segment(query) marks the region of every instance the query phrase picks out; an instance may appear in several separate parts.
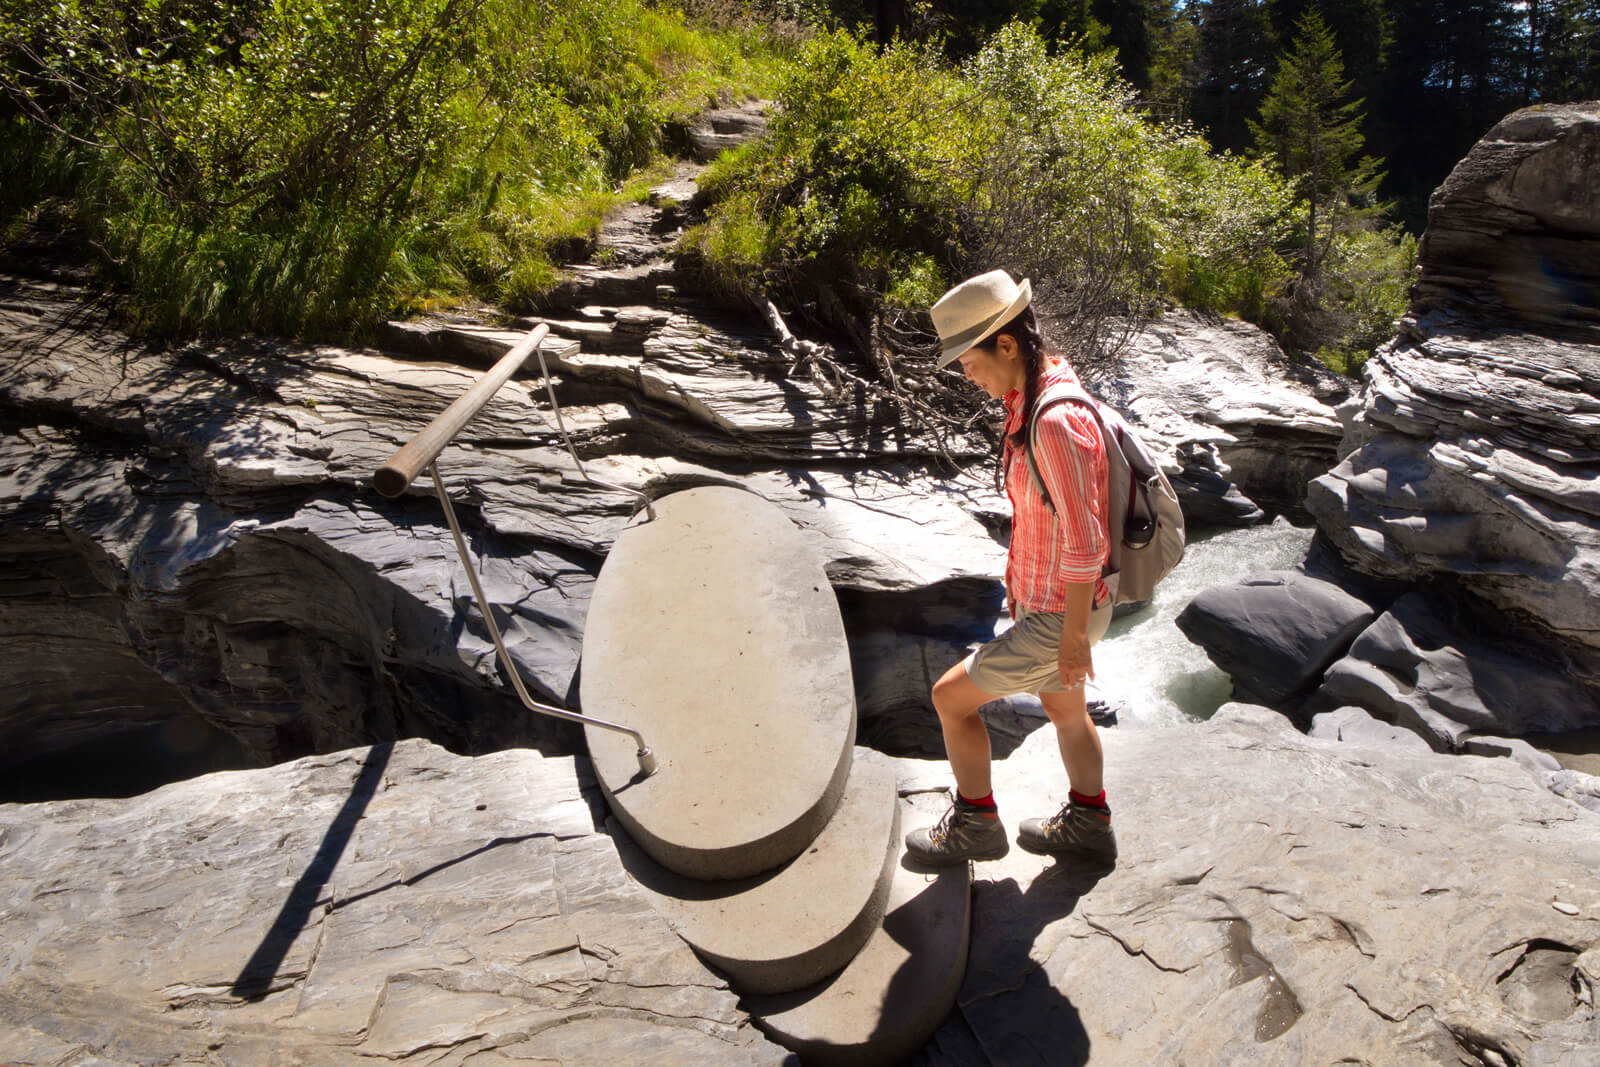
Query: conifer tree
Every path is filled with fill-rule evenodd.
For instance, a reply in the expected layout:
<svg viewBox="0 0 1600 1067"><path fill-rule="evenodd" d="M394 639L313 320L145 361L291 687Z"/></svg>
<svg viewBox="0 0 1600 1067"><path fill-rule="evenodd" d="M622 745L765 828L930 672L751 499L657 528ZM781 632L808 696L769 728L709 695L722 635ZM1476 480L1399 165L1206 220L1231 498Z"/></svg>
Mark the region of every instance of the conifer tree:
<svg viewBox="0 0 1600 1067"><path fill-rule="evenodd" d="M1540 0L1527 5L1530 21L1528 37L1530 48L1528 79L1535 95L1547 101L1576 101L1600 97L1600 3L1595 0Z"/></svg>
<svg viewBox="0 0 1600 1067"><path fill-rule="evenodd" d="M1294 41L1281 60L1275 77L1261 108L1260 121L1249 122L1257 153L1274 161L1283 174L1294 183L1306 216L1299 274L1302 281L1315 276L1335 233L1362 217L1378 213L1382 207L1371 202L1381 176L1380 163L1364 153L1362 99L1348 99L1351 85L1344 77L1342 58L1320 13L1312 7L1297 21Z"/></svg>
<svg viewBox="0 0 1600 1067"><path fill-rule="evenodd" d="M1255 112L1266 86L1274 47L1268 0L1205 0L1197 5L1200 54L1198 80L1193 98L1193 116L1215 147L1232 151L1242 150L1249 144L1248 115Z"/></svg>

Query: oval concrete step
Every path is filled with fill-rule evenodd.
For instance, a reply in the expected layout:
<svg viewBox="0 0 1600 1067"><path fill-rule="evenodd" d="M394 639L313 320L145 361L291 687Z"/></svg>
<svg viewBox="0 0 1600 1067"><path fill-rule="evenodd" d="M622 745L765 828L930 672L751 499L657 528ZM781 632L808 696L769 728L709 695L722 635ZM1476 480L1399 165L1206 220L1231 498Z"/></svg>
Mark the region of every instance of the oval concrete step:
<svg viewBox="0 0 1600 1067"><path fill-rule="evenodd" d="M656 519L633 524L618 537L593 589L582 655L581 705L587 714L639 729L660 764L654 776L638 779L634 744L626 734L585 727L596 775L614 814L634 841L657 863L690 878L740 878L773 869L800 854L827 824L845 787L855 734L855 707L847 644L838 605L820 562L800 532L775 505L741 489L713 485L672 494L655 502Z"/></svg>
<svg viewBox="0 0 1600 1067"><path fill-rule="evenodd" d="M652 903L673 929L709 963L725 974L739 994L780 993L807 987L842 969L859 951L883 919L899 854L899 813L894 769L872 750L857 750L843 797L828 824L809 847L787 865L767 875L734 881L701 881L676 875L650 860L622 833L615 834L624 867L653 897Z"/></svg>
<svg viewBox="0 0 1600 1067"><path fill-rule="evenodd" d="M799 1053L805 1064L894 1064L920 1048L943 1022L954 1003L966 968L971 920L971 864L961 864L931 877L896 864L886 919L842 973L810 989L771 996L747 996L740 1001L758 1026L777 1042Z"/></svg>

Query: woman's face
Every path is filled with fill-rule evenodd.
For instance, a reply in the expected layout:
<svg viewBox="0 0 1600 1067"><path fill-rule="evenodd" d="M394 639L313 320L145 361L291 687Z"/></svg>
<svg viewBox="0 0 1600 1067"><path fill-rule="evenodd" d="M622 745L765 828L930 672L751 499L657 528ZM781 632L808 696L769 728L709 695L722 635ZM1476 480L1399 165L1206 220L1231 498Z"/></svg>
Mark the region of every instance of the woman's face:
<svg viewBox="0 0 1600 1067"><path fill-rule="evenodd" d="M1001 333L994 338L994 348L987 350L975 346L959 356L959 363L967 378L993 398L1002 398L1009 392L1023 388L1025 375L1025 365L1014 339L1010 334Z"/></svg>

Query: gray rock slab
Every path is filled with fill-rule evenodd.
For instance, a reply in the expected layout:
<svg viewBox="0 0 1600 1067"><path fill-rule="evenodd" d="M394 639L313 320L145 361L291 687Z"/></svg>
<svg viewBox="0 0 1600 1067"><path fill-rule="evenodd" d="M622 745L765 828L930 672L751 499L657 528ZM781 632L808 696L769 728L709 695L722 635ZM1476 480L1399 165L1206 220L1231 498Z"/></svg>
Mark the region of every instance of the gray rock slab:
<svg viewBox="0 0 1600 1067"><path fill-rule="evenodd" d="M924 1044L939 1028L952 1008L966 963L971 914L971 864L929 875L897 862L884 921L857 956L839 974L815 987L788 994L746 997L740 1002L762 1029L780 1043L799 1052L804 1063L862 1065L899 1063Z"/></svg>
<svg viewBox="0 0 1600 1067"><path fill-rule="evenodd" d="M810 986L844 968L883 921L900 844L894 768L870 749L856 749L846 789L832 818L808 848L778 871L747 880L707 882L677 876L649 860L612 821L623 863L673 930L728 979L740 995L784 993Z"/></svg>
<svg viewBox="0 0 1600 1067"><path fill-rule="evenodd" d="M1276 705L1314 686L1324 671L1376 617L1371 608L1334 584L1290 570L1254 574L1236 583L1203 590L1177 615L1176 624L1186 637L1203 648L1214 663L1232 677L1240 692L1252 695L1258 702Z"/></svg>
<svg viewBox="0 0 1600 1067"><path fill-rule="evenodd" d="M855 709L847 645L836 599L816 556L784 513L751 492L716 486L676 492L655 502L655 518L633 526L617 541L593 590L583 648L582 704L587 714L641 731L660 765L656 774L639 779L635 742L627 735L586 725L589 750L613 812L639 846L662 866L692 878L740 878L774 868L806 849L831 816L845 787L855 733Z"/></svg>
<svg viewBox="0 0 1600 1067"><path fill-rule="evenodd" d="M421 740L206 776L126 800L0 805L0 1060L10 1063L293 1062L342 1064L418 1056L450 1066L489 1057L588 1064L679 1062L782 1063L786 1054L752 1028L725 982L707 970L653 911L594 822L601 798L581 763L515 750L469 760Z"/></svg>
<svg viewBox="0 0 1600 1067"><path fill-rule="evenodd" d="M1115 1067L1161 1063L1427 1063L1481 1060L1486 1047L1509 1063L1577 1065L1600 1043L1594 984L1578 962L1600 939L1600 816L1553 794L1511 761L1307 738L1277 712L1230 703L1208 723L1176 728L1103 731L1107 787L1122 853L1116 869L1100 877L1015 848L1001 861L975 865L971 957L953 1016L917 1059L926 1064L1086 1063ZM1007 827L1060 806L1068 785L1048 726L994 768L995 794ZM922 788L942 763L904 759L905 782ZM1540 956L1551 945L1565 946L1576 958ZM1221 789L1230 797L1225 803L1198 802ZM945 798L929 796L928 818Z"/></svg>
<svg viewBox="0 0 1600 1067"><path fill-rule="evenodd" d="M1379 720L1359 707L1347 706L1313 716L1308 737L1362 744L1380 745L1397 748L1410 748L1431 751L1433 746L1415 731ZM1501 753L1476 752L1481 755Z"/></svg>
<svg viewBox="0 0 1600 1067"><path fill-rule="evenodd" d="M1163 466L1178 488L1186 513L1193 512L1196 520L1247 526L1261 517L1253 501L1268 501L1277 507L1299 508L1308 479L1325 472L1334 461L1343 429L1334 407L1349 393L1350 383L1312 361L1291 359L1266 332L1237 321L1212 321L1180 308L1133 332L1116 369L1087 368L1086 378L1102 397L1127 412L1163 460Z"/></svg>
<svg viewBox="0 0 1600 1067"><path fill-rule="evenodd" d="M1346 705L1362 706L1381 719L1418 731L1438 751L1459 751L1470 732L1510 735L1570 730L1589 725L1600 712L1592 689L1538 649L1505 639L1494 641L1467 637L1463 629L1441 618L1424 596L1414 593L1401 597L1351 644L1348 655L1331 666L1309 705L1312 713Z"/></svg>
<svg viewBox="0 0 1600 1067"><path fill-rule="evenodd" d="M677 938L626 874L608 836L594 830L601 802L581 763L518 750L467 760L422 742L402 742L385 759L363 749L260 770L212 775L125 800L0 806L0 1058L8 1062L354 1062L422 1056L451 1066L493 1056L590 1064L640 1062L782 1063L786 1054L757 1035L730 990ZM1233 1062L1449 1062L1494 1054L1535 1067L1582 1064L1600 1040L1600 815L1536 782L1512 761L1307 738L1270 710L1228 704L1208 724L1102 734L1123 860L1097 880L1021 850L973 869L971 954L952 1014L909 1059L918 1064ZM995 768L995 790L1007 823L1055 809L1067 789L1051 729L1045 725ZM903 759L895 763L916 820L936 818L950 774L943 762ZM1262 1012L1293 996L1288 1028L1261 1039ZM1229 946L1257 955L1264 965L1242 975ZM256 1000L235 992L242 974L267 990ZM1181 802L1227 790L1227 804Z"/></svg>

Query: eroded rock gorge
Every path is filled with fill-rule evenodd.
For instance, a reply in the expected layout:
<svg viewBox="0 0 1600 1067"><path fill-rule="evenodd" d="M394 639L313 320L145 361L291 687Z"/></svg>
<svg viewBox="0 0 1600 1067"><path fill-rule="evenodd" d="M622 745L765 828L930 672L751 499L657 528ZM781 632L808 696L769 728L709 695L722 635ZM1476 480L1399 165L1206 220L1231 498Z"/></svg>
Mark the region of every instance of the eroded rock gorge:
<svg viewBox="0 0 1600 1067"><path fill-rule="evenodd" d="M501 323L486 309L388 326L373 348L349 349L250 338L158 348L127 339L85 291L10 278L0 305L0 543L7 579L0 600L0 656L15 667L0 706L0 735L15 796L131 791L201 769L266 763L393 737L424 736L466 753L534 743L555 754L574 751L577 735L560 723L529 718L495 673L492 648L426 476L395 502L369 488L370 473L515 341L527 324ZM801 375L762 319L697 298L669 255L697 172L689 163L647 203L633 206L601 230L597 265L580 265L551 298L546 356L564 419L590 474L652 496L704 482L737 482L777 503L819 542L849 627L864 740L909 753L908 715L928 729L927 688L999 610L1006 506L987 484L986 442L956 437L942 449L971 468L952 471L938 444L859 396L833 397ZM537 698L571 706L589 588L613 537L639 505L633 495L584 483L563 445L533 359L446 451L440 463L512 654ZM1291 362L1260 332L1174 313L1137 338L1125 369L1099 386L1146 421L1189 507L1201 521L1251 523L1291 485L1332 462L1339 383L1328 374L1291 381ZM94 759L89 781L67 787L65 775Z"/></svg>

